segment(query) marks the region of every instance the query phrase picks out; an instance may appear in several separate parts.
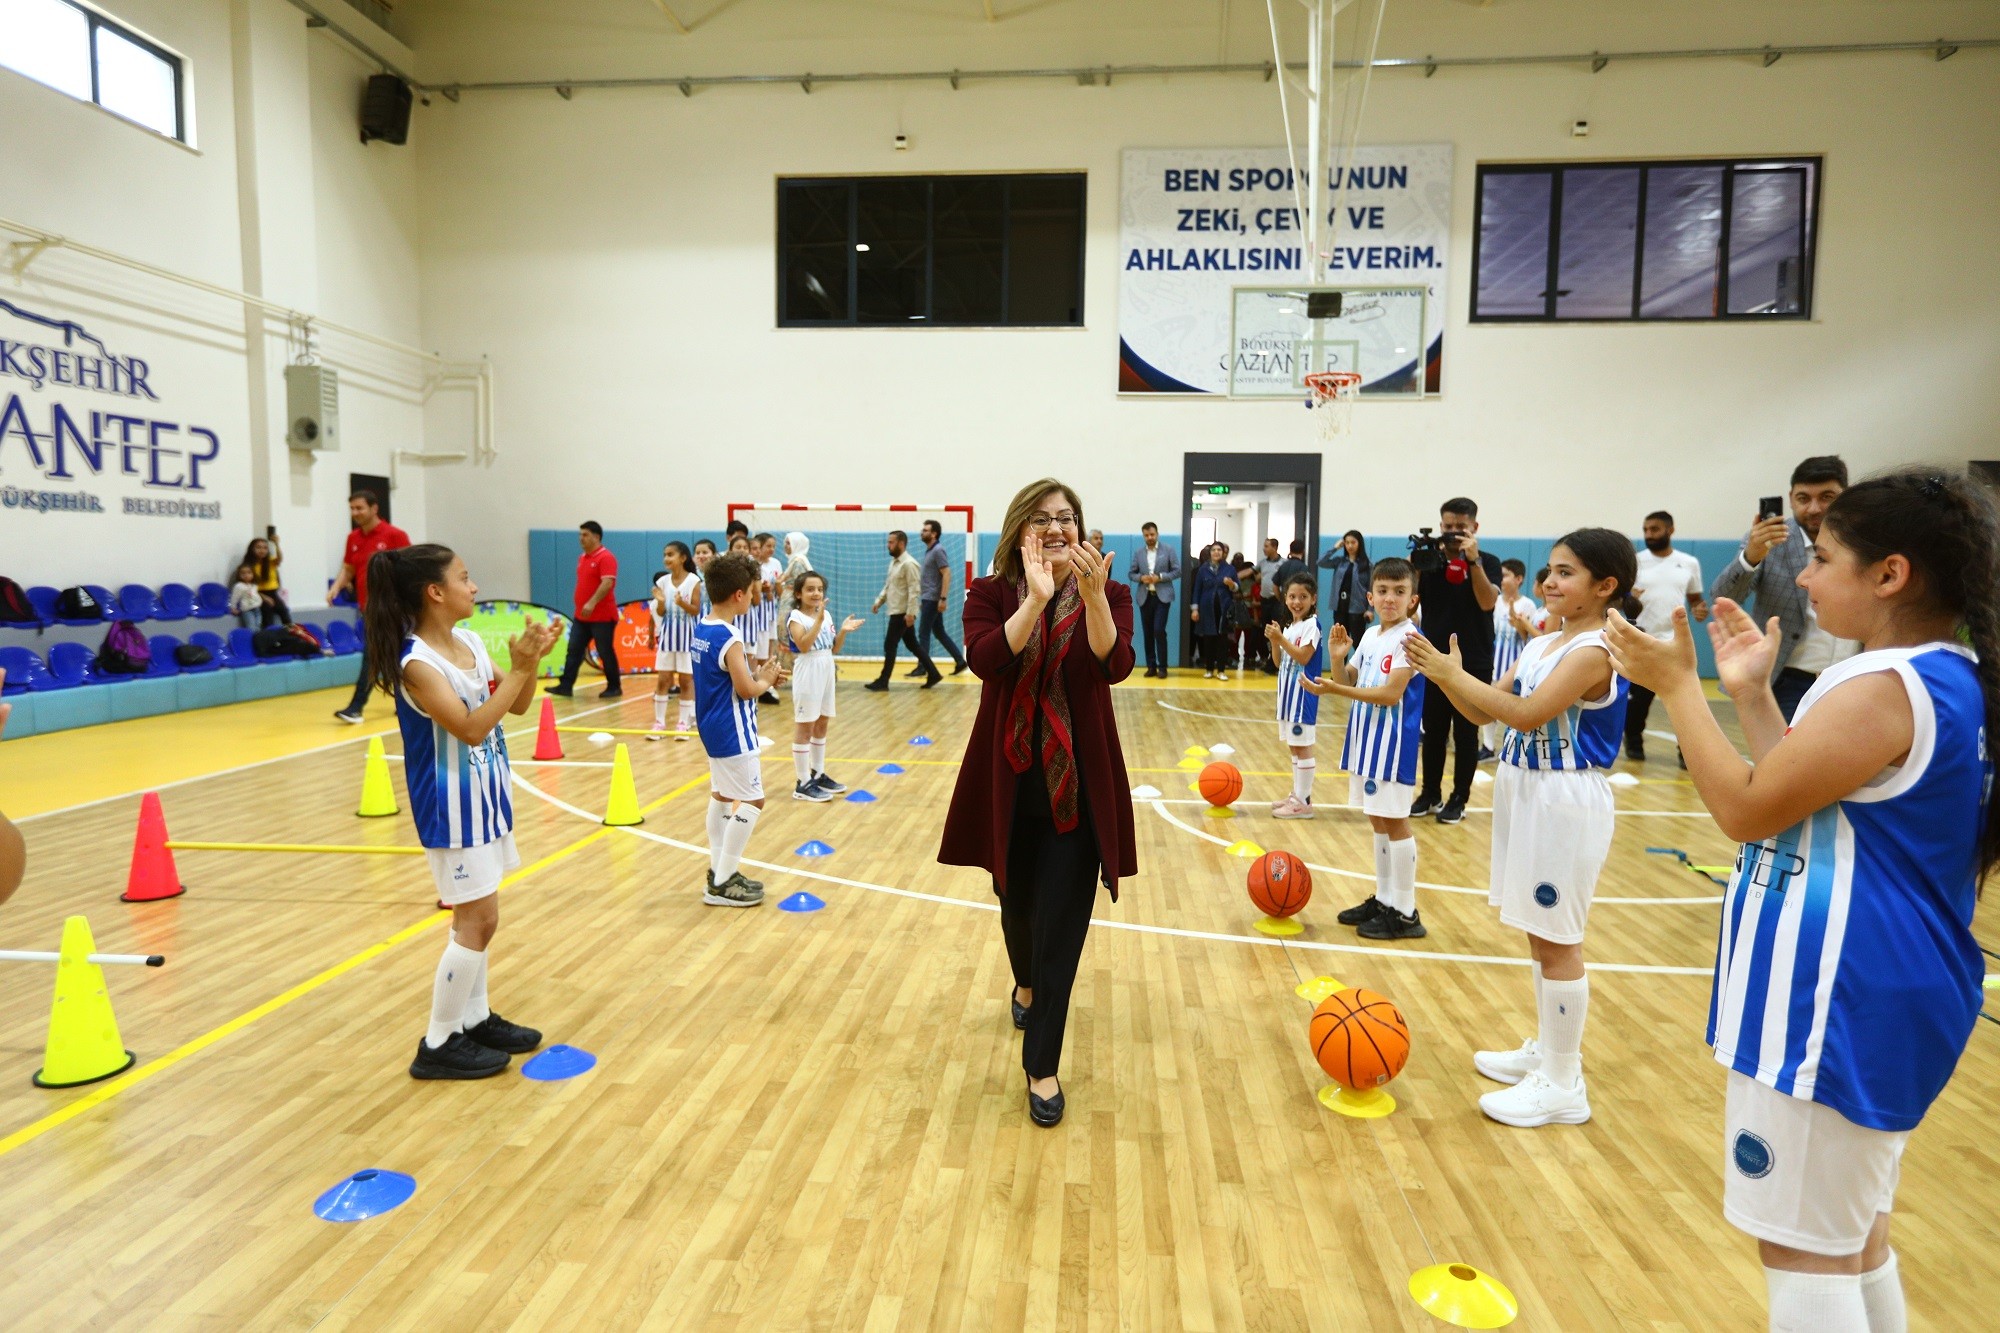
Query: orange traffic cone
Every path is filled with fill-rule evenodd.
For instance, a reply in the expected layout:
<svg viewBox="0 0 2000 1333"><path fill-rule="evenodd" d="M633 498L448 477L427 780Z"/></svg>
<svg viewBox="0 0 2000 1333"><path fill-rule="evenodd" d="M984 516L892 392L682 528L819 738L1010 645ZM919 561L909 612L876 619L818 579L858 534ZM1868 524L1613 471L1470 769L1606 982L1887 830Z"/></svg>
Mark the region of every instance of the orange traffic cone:
<svg viewBox="0 0 2000 1333"><path fill-rule="evenodd" d="M564 759L564 754L556 727L556 718L553 700L545 696L542 701L537 742L532 758L537 761L552 761Z"/></svg>
<svg viewBox="0 0 2000 1333"><path fill-rule="evenodd" d="M180 881L171 851L167 845L168 835L160 800L156 792L146 792L143 797L126 890L121 896L121 902L147 902L180 896L185 890Z"/></svg>

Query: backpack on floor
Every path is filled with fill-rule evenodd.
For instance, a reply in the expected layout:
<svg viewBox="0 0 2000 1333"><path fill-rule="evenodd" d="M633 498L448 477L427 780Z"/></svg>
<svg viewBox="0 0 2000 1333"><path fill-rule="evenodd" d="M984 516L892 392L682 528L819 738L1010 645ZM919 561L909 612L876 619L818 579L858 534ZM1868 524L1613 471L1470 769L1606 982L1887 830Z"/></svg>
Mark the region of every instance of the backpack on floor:
<svg viewBox="0 0 2000 1333"><path fill-rule="evenodd" d="M31 625L39 628L42 621L25 592L15 580L0 575L0 625Z"/></svg>
<svg viewBox="0 0 2000 1333"><path fill-rule="evenodd" d="M60 591L56 604L56 610L59 617L71 619L102 619L104 612L103 607L87 589L81 586L74 586Z"/></svg>
<svg viewBox="0 0 2000 1333"><path fill-rule="evenodd" d="M105 674L131 675L147 673L151 662L151 648L146 638L131 620L118 620L113 623L97 656L97 668Z"/></svg>

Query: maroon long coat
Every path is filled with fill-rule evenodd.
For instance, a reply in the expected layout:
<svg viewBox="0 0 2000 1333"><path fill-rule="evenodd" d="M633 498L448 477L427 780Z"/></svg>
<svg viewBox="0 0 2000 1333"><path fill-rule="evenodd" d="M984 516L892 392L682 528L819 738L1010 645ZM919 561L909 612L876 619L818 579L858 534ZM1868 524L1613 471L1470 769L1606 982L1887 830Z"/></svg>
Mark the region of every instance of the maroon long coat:
<svg viewBox="0 0 2000 1333"><path fill-rule="evenodd" d="M1019 779L1005 756L1007 712L1018 677L1019 660L1006 641L1005 623L1021 604L1013 585L997 577L972 580L967 589L963 615L965 658L982 682L981 702L947 816L938 861L987 869L1005 890L1005 858L1014 816L1014 800ZM1074 752L1082 779L1082 792L1097 839L1103 877L1115 901L1118 879L1137 874L1132 803L1109 687L1128 677L1134 665L1131 594L1125 584L1108 582L1106 594L1116 630L1116 643L1101 664L1091 651L1084 623L1078 625L1062 667L1070 709Z"/></svg>

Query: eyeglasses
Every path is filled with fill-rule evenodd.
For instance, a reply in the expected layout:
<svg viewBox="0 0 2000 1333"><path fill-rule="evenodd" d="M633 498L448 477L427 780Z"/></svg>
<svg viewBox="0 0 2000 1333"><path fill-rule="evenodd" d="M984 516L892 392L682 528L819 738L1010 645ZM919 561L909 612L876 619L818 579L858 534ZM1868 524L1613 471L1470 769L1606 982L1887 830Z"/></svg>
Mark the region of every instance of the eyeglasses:
<svg viewBox="0 0 2000 1333"><path fill-rule="evenodd" d="M1026 525L1028 529L1038 535L1045 533L1049 528L1057 526L1075 531L1079 524L1078 515L1068 511L1052 516L1038 514L1029 518Z"/></svg>

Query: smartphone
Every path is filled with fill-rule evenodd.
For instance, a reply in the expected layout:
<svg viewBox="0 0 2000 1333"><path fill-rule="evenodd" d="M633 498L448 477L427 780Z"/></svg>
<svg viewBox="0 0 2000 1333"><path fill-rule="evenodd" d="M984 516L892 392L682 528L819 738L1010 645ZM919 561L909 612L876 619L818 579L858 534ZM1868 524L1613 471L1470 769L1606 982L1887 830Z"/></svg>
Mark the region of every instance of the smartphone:
<svg viewBox="0 0 2000 1333"><path fill-rule="evenodd" d="M1759 521L1782 517L1784 505L1783 496L1768 496L1760 499L1759 504L1758 517Z"/></svg>
<svg viewBox="0 0 2000 1333"><path fill-rule="evenodd" d="M275 525L267 525L267 539L276 539L276 534Z"/></svg>

